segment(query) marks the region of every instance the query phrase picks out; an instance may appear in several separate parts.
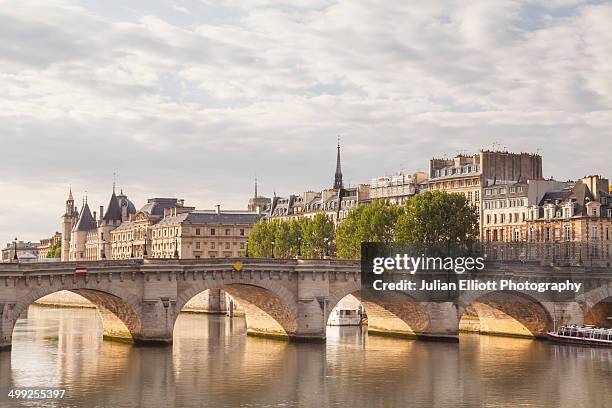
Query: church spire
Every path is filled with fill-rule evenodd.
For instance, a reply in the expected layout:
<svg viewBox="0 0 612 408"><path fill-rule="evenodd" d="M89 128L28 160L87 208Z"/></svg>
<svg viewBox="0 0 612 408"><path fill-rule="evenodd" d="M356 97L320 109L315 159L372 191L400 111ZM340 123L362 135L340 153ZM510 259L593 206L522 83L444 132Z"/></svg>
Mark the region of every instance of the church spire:
<svg viewBox="0 0 612 408"><path fill-rule="evenodd" d="M336 169L334 181L334 189L343 189L343 184L341 168L340 147L340 136L338 136L337 152Z"/></svg>

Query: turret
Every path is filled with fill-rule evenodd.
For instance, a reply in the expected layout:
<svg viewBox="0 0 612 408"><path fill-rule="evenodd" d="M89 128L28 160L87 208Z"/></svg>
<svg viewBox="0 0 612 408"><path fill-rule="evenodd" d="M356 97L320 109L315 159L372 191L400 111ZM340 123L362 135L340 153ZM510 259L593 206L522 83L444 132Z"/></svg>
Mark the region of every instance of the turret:
<svg viewBox="0 0 612 408"><path fill-rule="evenodd" d="M74 204L74 200L72 192L70 188L68 197L66 201L66 206L64 215L62 215L60 223L60 230L62 235L61 242L61 261L68 261L69 259L71 237L71 233L73 228L76 223L78 217L78 213L75 205Z"/></svg>

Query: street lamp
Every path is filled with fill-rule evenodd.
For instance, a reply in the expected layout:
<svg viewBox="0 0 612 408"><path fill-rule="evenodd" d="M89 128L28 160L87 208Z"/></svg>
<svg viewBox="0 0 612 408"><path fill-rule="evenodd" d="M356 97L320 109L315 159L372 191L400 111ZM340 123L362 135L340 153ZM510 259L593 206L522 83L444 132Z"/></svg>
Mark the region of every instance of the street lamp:
<svg viewBox="0 0 612 408"><path fill-rule="evenodd" d="M147 234L145 231L144 238L144 243L143 258L147 256L148 256L147 247Z"/></svg>
<svg viewBox="0 0 612 408"><path fill-rule="evenodd" d="M301 248L302 240L301 236L298 236L297 239L298 247L297 256L300 257L302 256Z"/></svg>
<svg viewBox="0 0 612 408"><path fill-rule="evenodd" d="M178 247L177 239L175 239L175 246L174 244L175 249L174 254L174 258L177 259L179 258Z"/></svg>
<svg viewBox="0 0 612 408"><path fill-rule="evenodd" d="M248 240L246 241L245 252L245 257L247 258L249 257L248 248Z"/></svg>
<svg viewBox="0 0 612 408"><path fill-rule="evenodd" d="M18 239L16 236L14 239L14 254L13 259L14 261L18 261L17 247L17 243Z"/></svg>
<svg viewBox="0 0 612 408"><path fill-rule="evenodd" d="M325 250L324 254L325 256L323 257L329 257L329 238L325 236L324 241Z"/></svg>
<svg viewBox="0 0 612 408"><path fill-rule="evenodd" d="M130 257L133 258L134 258L134 241L132 238L131 245L131 253Z"/></svg>
<svg viewBox="0 0 612 408"><path fill-rule="evenodd" d="M271 241L271 250L272 248L271 258L272 258L276 257L274 256L274 252L275 242L273 241Z"/></svg>

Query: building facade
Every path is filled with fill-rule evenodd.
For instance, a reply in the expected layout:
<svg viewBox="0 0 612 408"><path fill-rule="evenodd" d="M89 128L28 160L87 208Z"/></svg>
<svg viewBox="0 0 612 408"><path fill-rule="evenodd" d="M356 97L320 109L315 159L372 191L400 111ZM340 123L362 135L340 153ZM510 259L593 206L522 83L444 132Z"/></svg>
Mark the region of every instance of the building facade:
<svg viewBox="0 0 612 408"><path fill-rule="evenodd" d="M530 206L528 213L527 225L529 242L589 242L600 243L604 242L608 244L612 241L612 196L609 192L609 180L598 176L588 176L580 180L570 189L546 193L538 204Z"/></svg>
<svg viewBox="0 0 612 408"><path fill-rule="evenodd" d="M38 258L42 261L46 259L49 252L57 244L61 245L62 239L62 235L60 232L56 232L52 237L48 238L41 239L40 243L38 247Z"/></svg>
<svg viewBox="0 0 612 408"><path fill-rule="evenodd" d="M1 254L2 262L6 263L15 261L15 251L19 262L36 262L38 259L38 249L39 243L27 242L19 241L17 242L7 243L5 248L2 249Z"/></svg>
<svg viewBox="0 0 612 408"><path fill-rule="evenodd" d="M528 180L516 182L496 182L484 188L482 199L483 240L487 242L527 242L527 221L530 207L539 203L546 193L563 190L571 187L572 182L561 182L553 180Z"/></svg>
<svg viewBox="0 0 612 408"><path fill-rule="evenodd" d="M371 180L370 185L370 200L384 199L393 204L401 205L411 197L419 192L419 186L428 180L428 174L420 171L413 174L406 174L402 171L394 175L379 177Z"/></svg>
<svg viewBox="0 0 612 408"><path fill-rule="evenodd" d="M155 198L151 200L129 220L111 232L112 247L111 251L113 259L124 259L134 257L173 258L190 259L246 256L248 236L256 222L264 216L260 212L221 210L220 206L210 211L198 211L193 207L185 206L183 200L167 198Z"/></svg>
<svg viewBox="0 0 612 408"><path fill-rule="evenodd" d="M443 191L463 194L474 207L478 213L482 240L486 237L483 236L482 197L485 187L502 182L524 182L528 180L542 180L542 159L540 155L527 153L514 153L503 151L483 151L471 156L463 155L458 155L451 159L431 159L429 163L429 170L428 191Z"/></svg>

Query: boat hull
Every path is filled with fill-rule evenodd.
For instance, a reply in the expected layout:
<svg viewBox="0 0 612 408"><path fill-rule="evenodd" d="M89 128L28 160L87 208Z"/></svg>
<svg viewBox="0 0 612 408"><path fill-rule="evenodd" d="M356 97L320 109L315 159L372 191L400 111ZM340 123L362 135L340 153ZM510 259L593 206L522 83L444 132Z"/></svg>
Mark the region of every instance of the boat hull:
<svg viewBox="0 0 612 408"><path fill-rule="evenodd" d="M555 333L548 332L547 338L551 341L568 344L595 347L612 347L612 340L608 340L594 339L574 337L565 336L561 336Z"/></svg>

